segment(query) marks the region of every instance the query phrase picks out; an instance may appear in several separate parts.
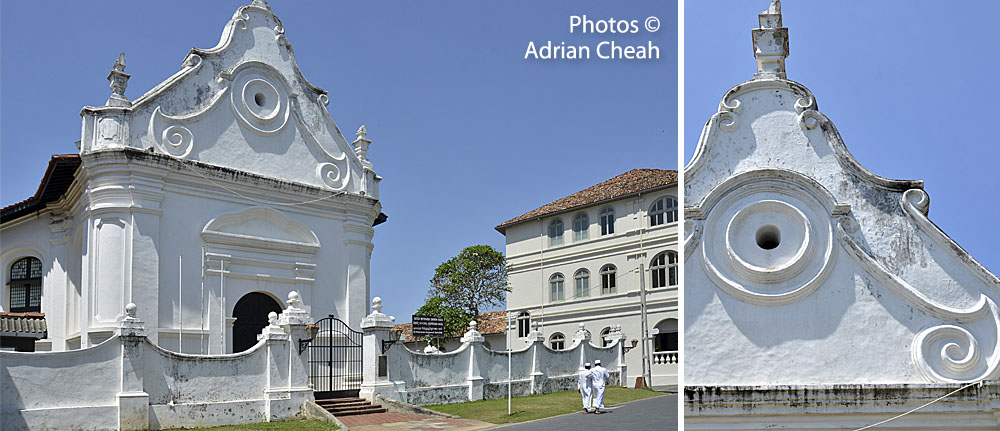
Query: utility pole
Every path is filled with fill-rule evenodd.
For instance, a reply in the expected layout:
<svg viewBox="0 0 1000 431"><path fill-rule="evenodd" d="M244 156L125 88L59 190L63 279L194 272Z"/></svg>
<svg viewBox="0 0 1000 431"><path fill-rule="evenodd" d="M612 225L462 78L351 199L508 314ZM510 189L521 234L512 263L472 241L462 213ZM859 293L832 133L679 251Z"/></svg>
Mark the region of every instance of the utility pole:
<svg viewBox="0 0 1000 431"><path fill-rule="evenodd" d="M646 301L645 278L644 263L640 262L639 266L640 284L640 305L641 327L642 335L640 336L642 348L641 352L642 356L642 377L644 382L644 386L650 386L650 367L648 359L648 351L647 346L648 330Z"/></svg>

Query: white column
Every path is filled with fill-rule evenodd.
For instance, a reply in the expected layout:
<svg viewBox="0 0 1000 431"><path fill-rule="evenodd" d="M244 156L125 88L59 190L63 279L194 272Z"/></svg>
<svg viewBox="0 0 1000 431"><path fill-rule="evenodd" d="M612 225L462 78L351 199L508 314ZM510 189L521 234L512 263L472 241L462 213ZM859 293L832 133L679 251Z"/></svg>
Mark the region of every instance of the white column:
<svg viewBox="0 0 1000 431"><path fill-rule="evenodd" d="M136 305L130 302L125 308L125 315L115 332L122 344L121 390L116 396L118 404L118 425L120 430L144 430L149 428L149 395L144 392L143 373L143 351L145 339L145 330L143 322L136 318Z"/></svg>
<svg viewBox="0 0 1000 431"><path fill-rule="evenodd" d="M478 356L484 348L483 345L485 339L477 329L478 323L470 320L469 329L459 341L469 344L468 348L469 364L467 383L468 385L468 401L475 401L484 399L484 378L482 377L478 361Z"/></svg>
<svg viewBox="0 0 1000 431"><path fill-rule="evenodd" d="M608 335L605 336L605 340L609 342L609 344L617 346L615 351L617 366L619 373L619 384L623 387L628 387L628 382L627 367L624 356L624 345L627 338L622 329L622 324L611 325L611 330Z"/></svg>
<svg viewBox="0 0 1000 431"><path fill-rule="evenodd" d="M540 358L540 350L544 350L545 337L540 330L540 324L536 321L532 321L533 330L527 335L527 341L531 343L532 359L532 370L530 375L531 381L530 394L543 393L543 383L547 378L545 374L541 369Z"/></svg>
<svg viewBox="0 0 1000 431"><path fill-rule="evenodd" d="M382 355L382 342L389 339L390 331L394 325L394 318L381 313L382 299L376 296L372 301L372 312L359 323L363 333L363 366L362 375L363 379L360 391L360 397L374 403L376 395L381 394L386 397L398 400L398 396L394 393L388 370L387 362L385 375L379 376L379 362ZM384 361L389 362L386 357Z"/></svg>

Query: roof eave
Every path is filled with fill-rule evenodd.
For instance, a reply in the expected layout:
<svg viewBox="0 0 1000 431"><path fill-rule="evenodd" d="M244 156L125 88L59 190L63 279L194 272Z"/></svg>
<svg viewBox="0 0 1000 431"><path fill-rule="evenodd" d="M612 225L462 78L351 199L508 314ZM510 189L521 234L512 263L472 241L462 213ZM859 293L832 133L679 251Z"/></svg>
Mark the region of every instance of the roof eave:
<svg viewBox="0 0 1000 431"><path fill-rule="evenodd" d="M661 189L678 186L678 181L654 187L633 192L623 195L605 199L591 203L576 206L565 209L552 212L516 222L504 223L494 227L497 231L504 235L507 228L517 225L539 220L543 218L559 215L578 210L585 207L595 206L607 203L613 201L628 198L652 191L656 191Z"/></svg>

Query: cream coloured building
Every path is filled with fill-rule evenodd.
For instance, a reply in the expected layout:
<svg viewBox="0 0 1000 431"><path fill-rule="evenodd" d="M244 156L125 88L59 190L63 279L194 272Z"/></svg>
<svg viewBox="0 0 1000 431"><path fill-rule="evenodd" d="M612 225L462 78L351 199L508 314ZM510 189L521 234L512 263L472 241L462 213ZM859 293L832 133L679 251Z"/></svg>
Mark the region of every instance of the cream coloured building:
<svg viewBox="0 0 1000 431"><path fill-rule="evenodd" d="M506 256L510 265L509 280L512 289L507 298L507 310L514 322L510 329L517 340L526 336L534 322L538 322L550 348L559 350L569 346L581 322L592 334L594 343L603 343L603 336L619 324L629 340L643 340L643 329L654 334L626 354L630 387L642 373L644 349L653 387L669 387L677 384L678 254L678 207L676 170L634 169L596 185L523 214L496 227L506 238ZM642 321L644 301L646 322ZM521 344L512 342L515 349Z"/></svg>

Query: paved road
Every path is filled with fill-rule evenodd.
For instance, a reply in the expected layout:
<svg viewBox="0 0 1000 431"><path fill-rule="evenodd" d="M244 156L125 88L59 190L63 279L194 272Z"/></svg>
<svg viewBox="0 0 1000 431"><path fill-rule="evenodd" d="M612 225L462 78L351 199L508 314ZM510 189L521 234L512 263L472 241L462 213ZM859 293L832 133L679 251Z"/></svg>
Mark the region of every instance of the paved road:
<svg viewBox="0 0 1000 431"><path fill-rule="evenodd" d="M495 428L506 431L577 431L592 430L677 431L677 395L664 395L619 405L608 408L604 414L596 415L581 412Z"/></svg>

